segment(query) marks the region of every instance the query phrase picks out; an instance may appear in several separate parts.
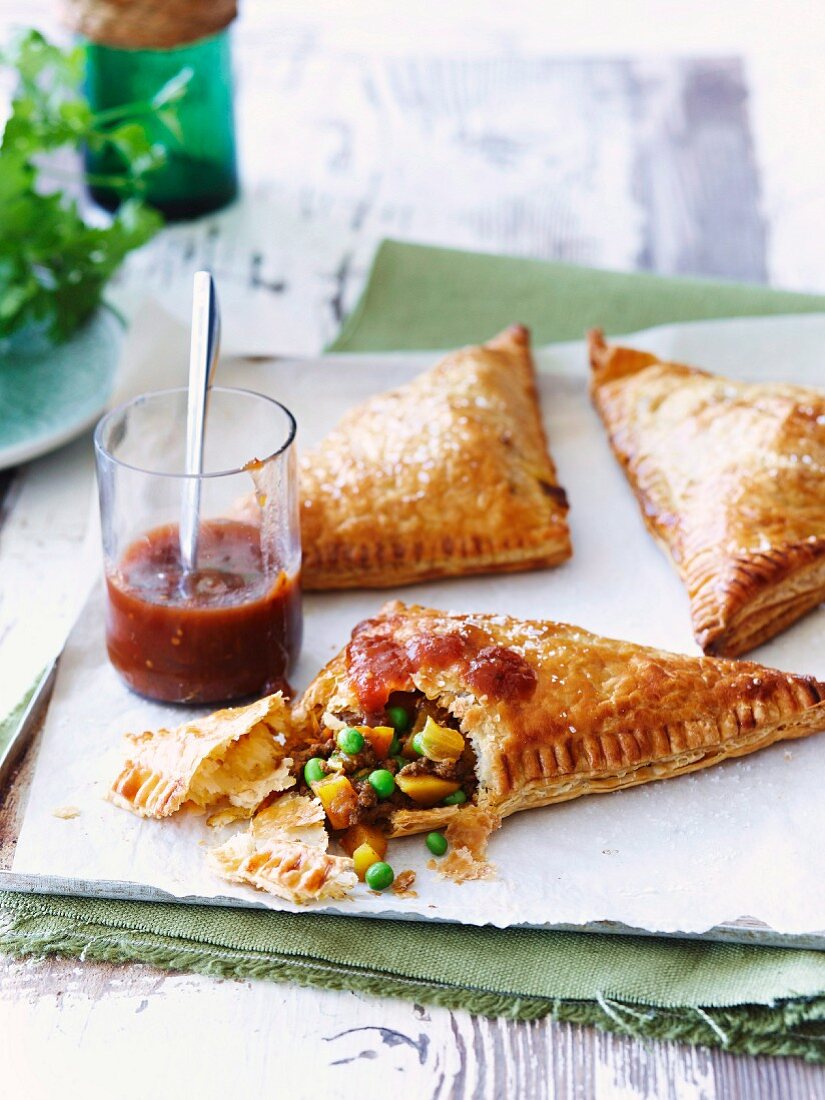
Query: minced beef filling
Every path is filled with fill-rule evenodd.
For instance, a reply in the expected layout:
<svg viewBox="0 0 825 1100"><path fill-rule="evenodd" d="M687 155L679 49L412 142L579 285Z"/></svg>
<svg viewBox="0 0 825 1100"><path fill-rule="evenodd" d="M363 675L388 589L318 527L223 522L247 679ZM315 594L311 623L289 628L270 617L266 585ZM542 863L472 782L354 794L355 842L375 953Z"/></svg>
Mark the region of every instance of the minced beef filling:
<svg viewBox="0 0 825 1100"><path fill-rule="evenodd" d="M390 798L380 800L367 777L374 769L387 769L395 776L402 773L406 776L430 775L457 783L470 802L477 787L475 754L466 738L464 753L454 761L435 762L421 756L410 759L405 756L403 766L396 759L379 757L367 741L361 752L349 756L338 749L334 735L330 733L329 738L314 743L294 754L298 789L313 794L304 777L304 766L312 757L328 761L334 756L337 766L327 765L327 774L344 773L355 787L358 797L357 805L348 824L379 823L398 809L424 809L397 786ZM410 717L408 729L397 735L404 744L423 728L428 716L441 726L459 730L459 723L449 712L417 693L395 692L388 701L387 708L402 706ZM368 724L358 715L349 712L338 716L349 726L392 725L388 715L373 715Z"/></svg>

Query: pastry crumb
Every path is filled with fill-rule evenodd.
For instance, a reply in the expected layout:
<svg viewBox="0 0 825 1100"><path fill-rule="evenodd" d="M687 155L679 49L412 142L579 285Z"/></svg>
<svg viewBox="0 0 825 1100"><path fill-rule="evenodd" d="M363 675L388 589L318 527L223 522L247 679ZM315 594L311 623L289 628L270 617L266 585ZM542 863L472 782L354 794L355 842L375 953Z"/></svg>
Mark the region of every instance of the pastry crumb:
<svg viewBox="0 0 825 1100"><path fill-rule="evenodd" d="M80 816L81 812L79 807L71 805L54 808L51 816L64 820L69 820Z"/></svg>
<svg viewBox="0 0 825 1100"><path fill-rule="evenodd" d="M432 860L428 861L428 868L435 870L458 885L468 881L495 878L495 867L485 860L477 860L467 847L460 847L452 851L449 855L439 862Z"/></svg>
<svg viewBox="0 0 825 1100"><path fill-rule="evenodd" d="M208 850L207 859L213 870L228 881L252 886L297 904L318 900L342 898L350 894L357 882L351 858L328 855L329 838L323 824L324 811L320 801L289 791L253 817L247 832L237 834L224 844Z"/></svg>
<svg viewBox="0 0 825 1100"><path fill-rule="evenodd" d="M428 862L428 867L435 869L444 876L459 884L466 881L492 878L496 875L494 866L487 861L486 853L488 840L491 833L500 826L500 817L478 807L471 806L460 810L447 827L445 834L451 849L448 855L438 861L432 860Z"/></svg>
<svg viewBox="0 0 825 1100"><path fill-rule="evenodd" d="M217 829L228 825L233 824L237 821L248 820L250 816L250 811L238 807L230 806L221 810L211 814L206 820L206 824L211 828Z"/></svg>
<svg viewBox="0 0 825 1100"><path fill-rule="evenodd" d="M391 888L394 894L400 898L409 899L418 897L418 893L412 887L416 878L416 873L412 870L406 870L399 873L396 877Z"/></svg>

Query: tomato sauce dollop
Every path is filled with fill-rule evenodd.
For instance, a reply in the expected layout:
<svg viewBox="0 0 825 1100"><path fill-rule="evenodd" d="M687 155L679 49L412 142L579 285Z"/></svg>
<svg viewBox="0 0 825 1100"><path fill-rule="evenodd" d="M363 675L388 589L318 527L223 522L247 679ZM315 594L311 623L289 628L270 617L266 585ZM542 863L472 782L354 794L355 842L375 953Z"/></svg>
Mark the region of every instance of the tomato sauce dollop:
<svg viewBox="0 0 825 1100"><path fill-rule="evenodd" d="M223 519L201 523L197 569L187 575L181 566L178 525L159 527L132 543L107 579L106 642L111 663L133 690L151 698L170 702L209 703L231 700L288 688L287 677L300 649L302 630L300 576L267 575L261 557L259 528Z"/></svg>
<svg viewBox="0 0 825 1100"><path fill-rule="evenodd" d="M533 695L537 685L537 673L520 654L513 650L505 647L495 645L482 648L472 660L467 673L467 681L478 693L499 701L520 701L528 699Z"/></svg>
<svg viewBox="0 0 825 1100"><path fill-rule="evenodd" d="M391 618L379 623L368 620L357 628L347 649L348 676L358 698L368 715L379 715L393 692L414 691L413 674L421 668L439 670L458 665L469 685L482 695L499 702L528 700L537 687L537 674L521 654L511 648L488 644L492 640L482 631L474 627L470 632L420 633L402 642L393 637L398 622Z"/></svg>

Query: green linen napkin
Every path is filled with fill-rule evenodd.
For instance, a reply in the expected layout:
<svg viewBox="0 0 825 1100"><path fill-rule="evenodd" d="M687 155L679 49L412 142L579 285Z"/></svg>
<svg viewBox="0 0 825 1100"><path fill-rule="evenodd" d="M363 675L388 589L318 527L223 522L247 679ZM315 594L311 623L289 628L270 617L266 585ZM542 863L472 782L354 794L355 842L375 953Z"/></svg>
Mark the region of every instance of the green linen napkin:
<svg viewBox="0 0 825 1100"><path fill-rule="evenodd" d="M418 922L390 922L315 914L295 915L249 910L94 900L8 893L0 894L0 948L19 954L62 953L109 961L135 961L215 975L276 980L411 999L484 1014L530 1019L546 1015L638 1036L714 1045L736 1052L794 1055L825 1062L825 953L637 937L480 928ZM579 337L588 325L599 324L610 332L629 331L658 323L721 316L825 310L825 299L736 285L617 274L553 264L386 242L380 248L363 298L332 348L337 351L443 347L475 341L516 320L530 325L537 343Z"/></svg>
<svg viewBox="0 0 825 1100"><path fill-rule="evenodd" d="M825 297L717 281L661 277L636 273L623 273L489 254L471 253L386 240L378 250L364 294L328 351L357 352L446 348L477 342L515 322L529 325L535 345L582 338L587 329L596 325L613 334L631 332L666 323L728 317L825 311Z"/></svg>
<svg viewBox="0 0 825 1100"><path fill-rule="evenodd" d="M45 674L43 674L29 688L8 714L0 718L0 755L2 754L18 729L24 717L26 709Z"/></svg>

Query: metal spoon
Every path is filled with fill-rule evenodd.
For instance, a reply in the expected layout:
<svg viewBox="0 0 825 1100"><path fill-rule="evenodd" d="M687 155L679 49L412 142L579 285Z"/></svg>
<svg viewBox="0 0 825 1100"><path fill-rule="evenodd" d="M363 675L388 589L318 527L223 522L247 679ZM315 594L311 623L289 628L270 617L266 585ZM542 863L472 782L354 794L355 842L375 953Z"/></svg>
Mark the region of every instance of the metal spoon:
<svg viewBox="0 0 825 1100"><path fill-rule="evenodd" d="M211 274L206 271L198 271L194 278L189 370L185 472L188 476L184 483L182 498L179 531L181 559L185 576L196 569L199 534L199 520L201 487L200 476L203 465L204 429L208 392L219 352L221 325L216 289Z"/></svg>

